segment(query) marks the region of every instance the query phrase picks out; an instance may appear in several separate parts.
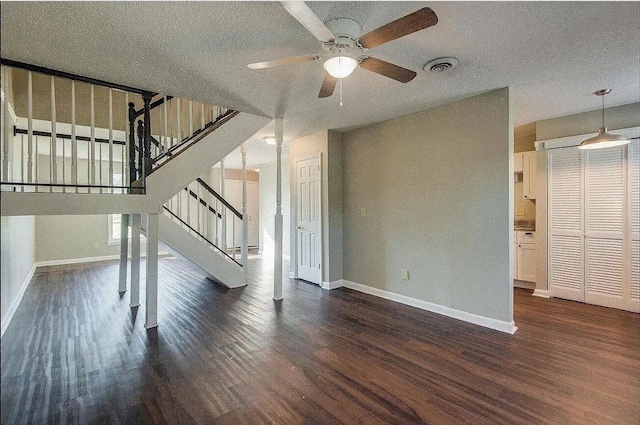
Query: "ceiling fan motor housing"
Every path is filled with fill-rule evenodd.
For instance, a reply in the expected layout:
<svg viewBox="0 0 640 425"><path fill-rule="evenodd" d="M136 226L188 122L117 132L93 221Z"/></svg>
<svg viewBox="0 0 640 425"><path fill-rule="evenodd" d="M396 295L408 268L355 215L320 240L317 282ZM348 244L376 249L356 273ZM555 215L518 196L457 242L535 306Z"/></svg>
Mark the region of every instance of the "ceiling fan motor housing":
<svg viewBox="0 0 640 425"><path fill-rule="evenodd" d="M349 50L355 47L355 42L361 34L362 29L359 23L355 20L344 18L337 18L325 22L326 26L336 38L335 42L324 44L325 49L330 51L336 48L338 49Z"/></svg>

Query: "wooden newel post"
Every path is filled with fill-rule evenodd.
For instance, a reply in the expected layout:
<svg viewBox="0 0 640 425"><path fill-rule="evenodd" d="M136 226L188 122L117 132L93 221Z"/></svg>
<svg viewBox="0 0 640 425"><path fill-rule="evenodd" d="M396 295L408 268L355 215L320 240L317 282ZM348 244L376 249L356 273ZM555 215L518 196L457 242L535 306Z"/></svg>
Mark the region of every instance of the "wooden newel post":
<svg viewBox="0 0 640 425"><path fill-rule="evenodd" d="M142 165L143 173L143 177L146 178L151 172L152 167L151 152L151 127L150 108L150 104L153 94L151 93L144 93L143 96L144 108L143 106L144 114L144 156Z"/></svg>
<svg viewBox="0 0 640 425"><path fill-rule="evenodd" d="M136 116L135 109L135 105L133 102L129 102L128 107L129 115L128 113L129 123L129 186L131 187L132 183L137 179L136 174L136 164L135 141L135 120Z"/></svg>

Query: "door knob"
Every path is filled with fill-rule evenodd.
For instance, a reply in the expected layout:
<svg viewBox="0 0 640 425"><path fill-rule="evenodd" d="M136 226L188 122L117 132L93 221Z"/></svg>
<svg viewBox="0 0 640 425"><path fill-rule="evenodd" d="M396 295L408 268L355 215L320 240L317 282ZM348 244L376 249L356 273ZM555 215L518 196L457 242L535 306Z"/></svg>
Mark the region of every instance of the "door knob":
<svg viewBox="0 0 640 425"><path fill-rule="evenodd" d="M302 229L302 226L298 225L295 227L298 229Z"/></svg>

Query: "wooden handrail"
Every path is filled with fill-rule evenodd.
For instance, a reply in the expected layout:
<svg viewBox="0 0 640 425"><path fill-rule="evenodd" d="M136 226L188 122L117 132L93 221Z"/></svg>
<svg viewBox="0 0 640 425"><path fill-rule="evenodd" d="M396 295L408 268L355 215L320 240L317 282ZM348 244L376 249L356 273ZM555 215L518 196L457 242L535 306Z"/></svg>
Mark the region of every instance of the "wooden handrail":
<svg viewBox="0 0 640 425"><path fill-rule="evenodd" d="M242 214L240 213L232 206L220 195L205 182L200 178L197 178L197 182L203 186L207 191L215 197L237 216L238 218L242 220L243 218Z"/></svg>
<svg viewBox="0 0 640 425"><path fill-rule="evenodd" d="M213 247L240 266L243 267L243 265L234 258L221 249L203 235L196 230L165 206L162 207L181 223L195 233L201 238Z"/></svg>
<svg viewBox="0 0 640 425"><path fill-rule="evenodd" d="M157 100L154 102L150 104L150 110L152 110L157 107L164 103L165 97L161 97L163 98ZM135 118L137 118L142 115L144 114L144 108L138 109L140 110L135 111ZM168 101L174 97L172 96L166 96L166 100Z"/></svg>
<svg viewBox="0 0 640 425"><path fill-rule="evenodd" d="M64 78L87 83L106 87L123 91L128 92L136 93L141 95L145 93L153 93L148 91L124 85L75 74L30 64L25 63L4 58L0 58L0 64L11 67L23 69L47 75Z"/></svg>

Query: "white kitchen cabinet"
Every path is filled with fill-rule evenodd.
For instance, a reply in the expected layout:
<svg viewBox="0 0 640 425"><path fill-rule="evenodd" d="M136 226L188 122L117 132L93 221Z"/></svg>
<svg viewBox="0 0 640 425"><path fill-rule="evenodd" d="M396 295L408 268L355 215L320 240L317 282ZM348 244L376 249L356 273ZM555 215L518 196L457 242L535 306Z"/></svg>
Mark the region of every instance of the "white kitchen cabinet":
<svg viewBox="0 0 640 425"><path fill-rule="evenodd" d="M523 173L523 154L521 153L515 153L513 158L514 164L514 173Z"/></svg>
<svg viewBox="0 0 640 425"><path fill-rule="evenodd" d="M515 244L515 257L514 279L531 282L535 282L536 278L535 273L536 267L535 244L535 232L531 231L516 231Z"/></svg>
<svg viewBox="0 0 640 425"><path fill-rule="evenodd" d="M529 152L523 152L522 155L523 189L523 194L525 199L533 200L536 199L536 184L537 180L536 167L536 151L531 151Z"/></svg>

